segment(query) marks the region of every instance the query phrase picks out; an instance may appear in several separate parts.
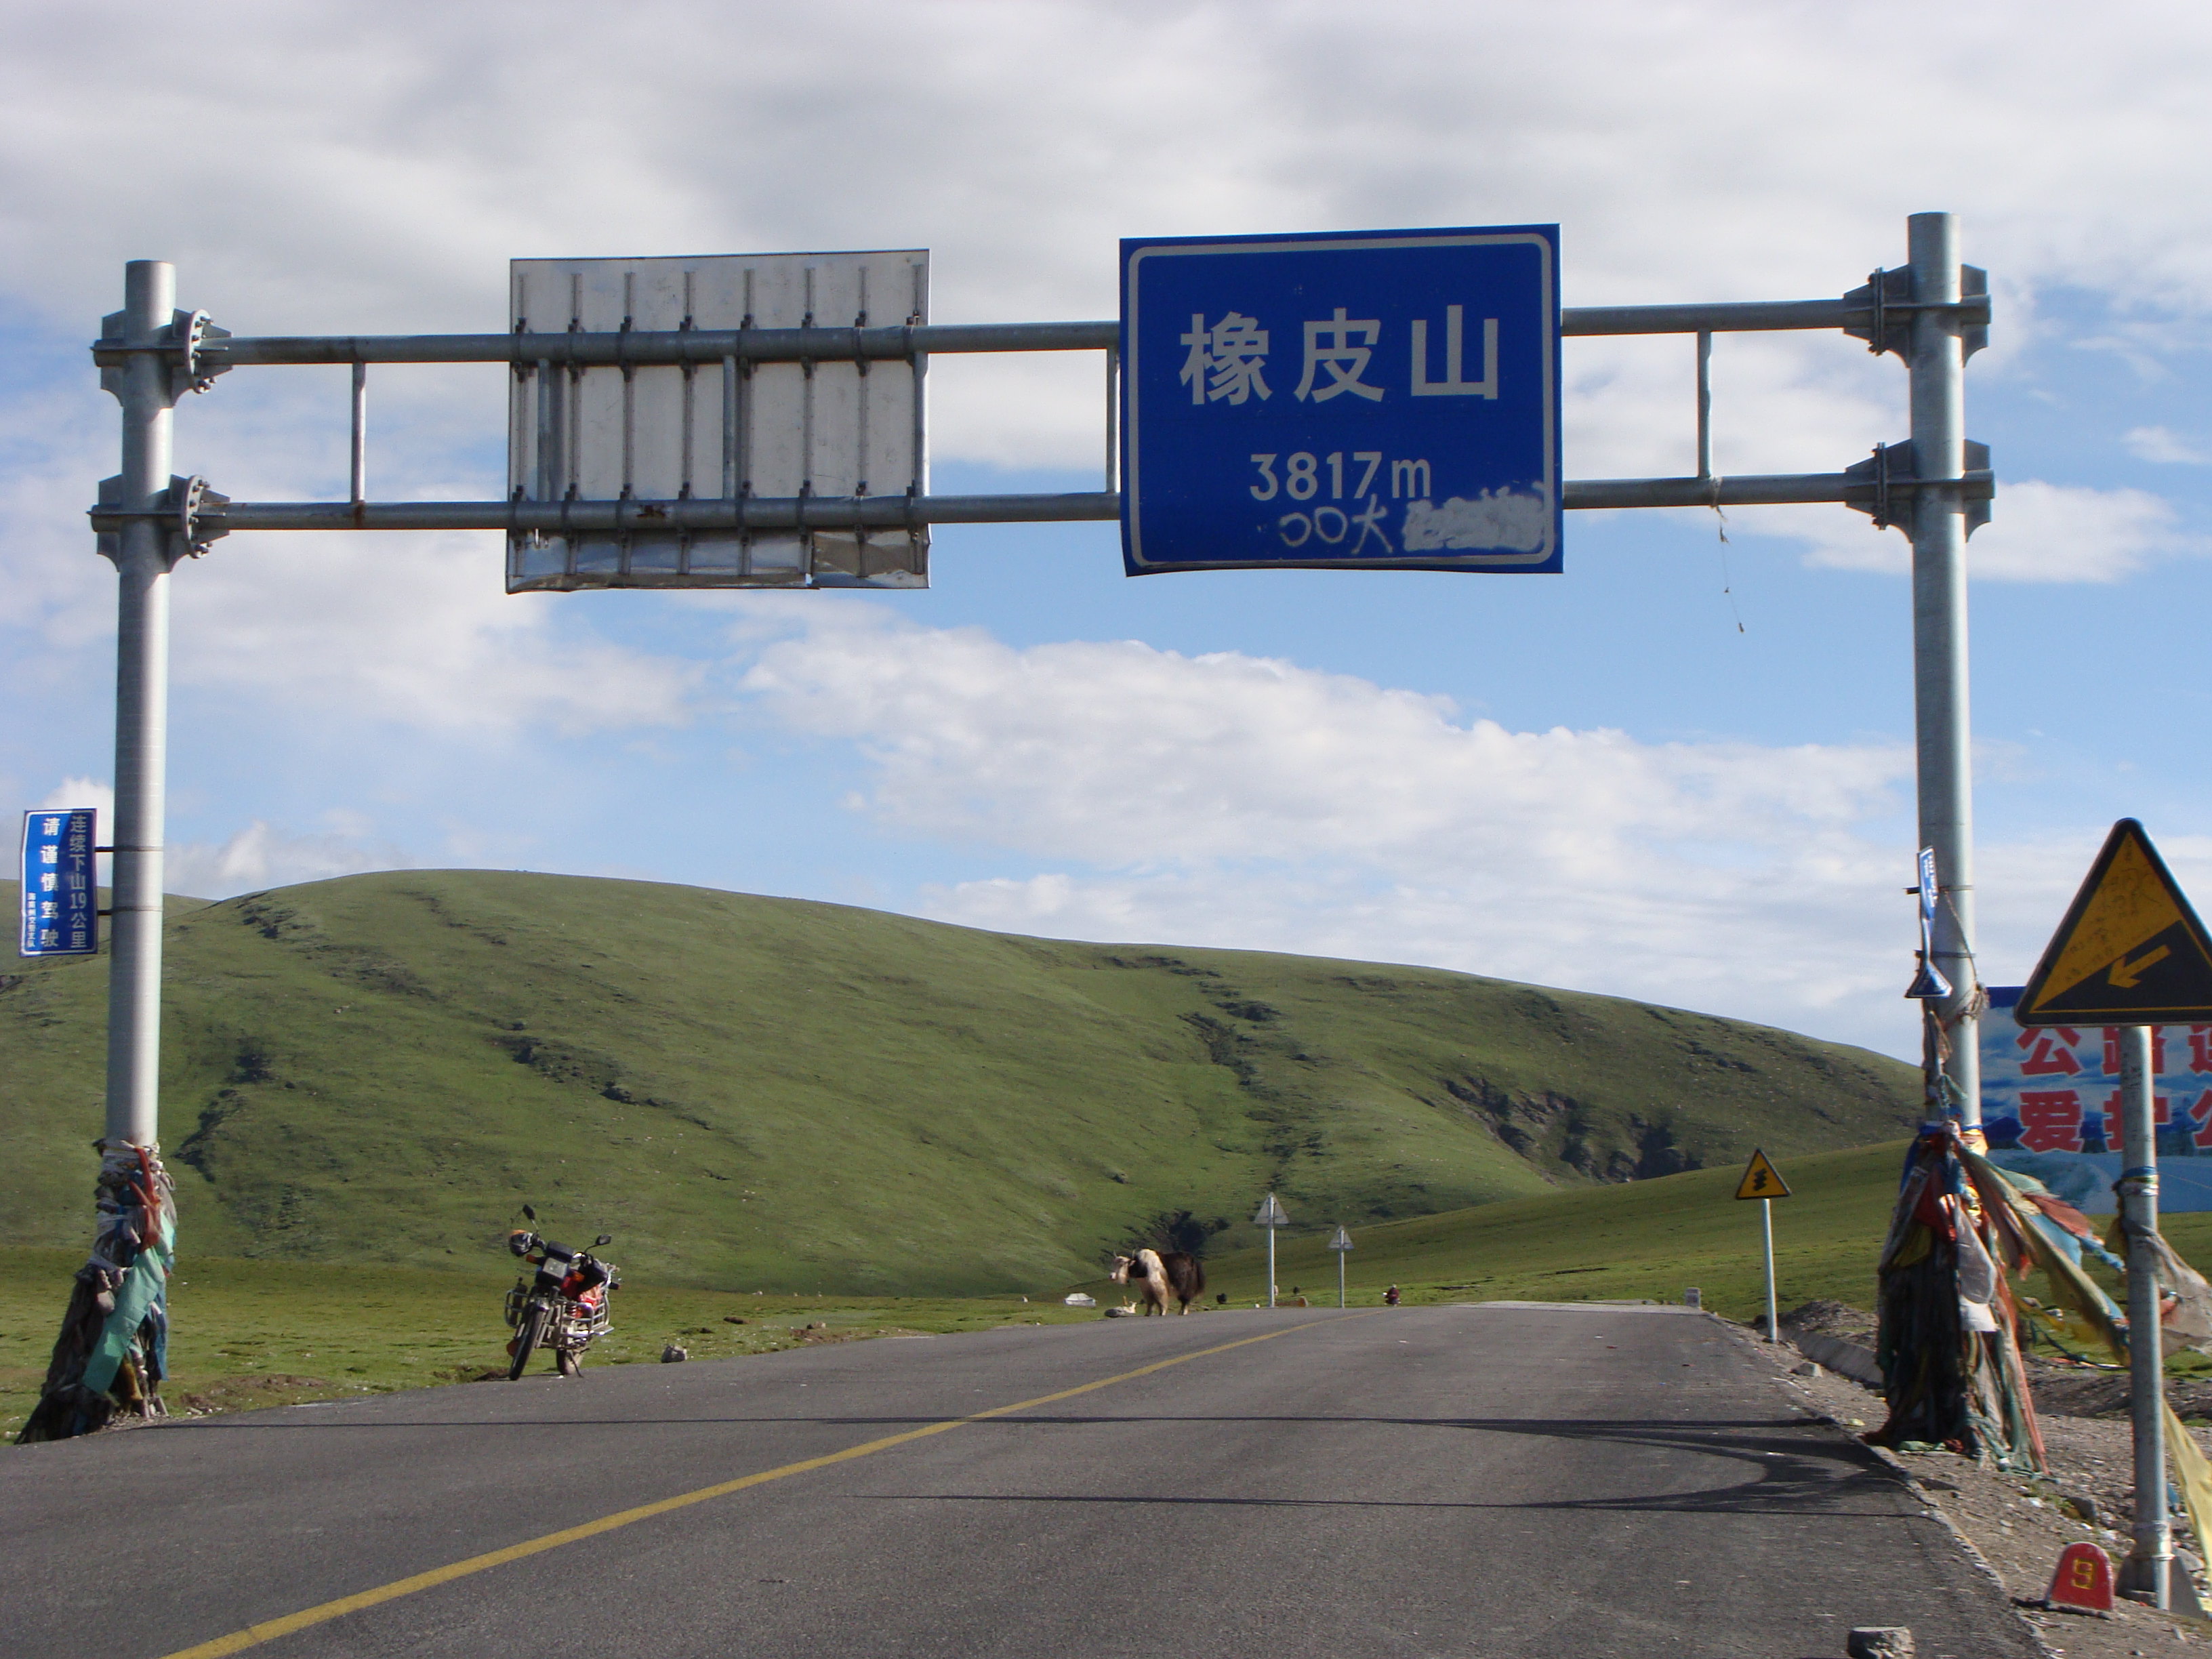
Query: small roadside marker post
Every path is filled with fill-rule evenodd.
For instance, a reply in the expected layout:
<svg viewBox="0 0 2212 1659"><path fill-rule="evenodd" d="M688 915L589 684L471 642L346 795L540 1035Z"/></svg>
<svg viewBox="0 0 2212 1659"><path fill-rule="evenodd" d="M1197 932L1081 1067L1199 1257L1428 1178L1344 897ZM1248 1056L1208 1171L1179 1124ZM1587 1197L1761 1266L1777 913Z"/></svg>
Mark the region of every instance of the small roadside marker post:
<svg viewBox="0 0 2212 1659"><path fill-rule="evenodd" d="M1734 1197L1740 1200L1757 1199L1761 1205L1765 1278L1767 1334L1770 1344L1778 1343L1778 1323L1771 1202L1776 1197L1788 1198L1792 1193L1762 1150L1755 1149Z"/></svg>
<svg viewBox="0 0 2212 1659"><path fill-rule="evenodd" d="M2093 1543L2079 1542L2069 1545L2061 1554L2045 1598L2053 1606L2108 1614L2113 1611L2114 1573L2110 1559L2102 1548Z"/></svg>
<svg viewBox="0 0 2212 1659"><path fill-rule="evenodd" d="M1326 1247L1337 1255L1340 1297L1339 1304L1340 1310L1346 1307L1346 1256L1354 1247L1347 1229L1340 1224Z"/></svg>
<svg viewBox="0 0 2212 1659"><path fill-rule="evenodd" d="M1267 1230L1268 1242L1267 1306L1272 1310L1277 1305L1276 1261L1276 1231L1289 1224L1289 1217L1276 1196L1271 1190L1254 1217L1254 1224Z"/></svg>

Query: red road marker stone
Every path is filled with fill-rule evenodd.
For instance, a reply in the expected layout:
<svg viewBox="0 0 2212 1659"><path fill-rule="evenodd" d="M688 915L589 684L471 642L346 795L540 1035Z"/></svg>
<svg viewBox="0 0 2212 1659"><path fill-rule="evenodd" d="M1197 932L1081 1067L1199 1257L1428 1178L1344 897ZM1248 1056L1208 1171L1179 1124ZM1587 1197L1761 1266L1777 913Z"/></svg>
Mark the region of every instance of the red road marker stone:
<svg viewBox="0 0 2212 1659"><path fill-rule="evenodd" d="M2094 1544L2083 1542L2069 1545L2061 1555L2046 1597L2051 1605L2107 1613L2113 1609L2113 1567L2104 1549Z"/></svg>

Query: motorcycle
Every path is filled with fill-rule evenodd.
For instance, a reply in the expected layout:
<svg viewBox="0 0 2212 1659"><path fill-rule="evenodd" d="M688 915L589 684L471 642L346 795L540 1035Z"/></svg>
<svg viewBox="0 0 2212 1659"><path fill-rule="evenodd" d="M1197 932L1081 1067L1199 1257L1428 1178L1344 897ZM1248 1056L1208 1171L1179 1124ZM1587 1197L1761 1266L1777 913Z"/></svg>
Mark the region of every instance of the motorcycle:
<svg viewBox="0 0 2212 1659"><path fill-rule="evenodd" d="M550 1241L529 1229L517 1229L509 1234L508 1249L533 1271L526 1271L506 1296L505 1322L517 1333L507 1346L512 1359L507 1380L519 1380L538 1347L552 1348L559 1374L568 1378L580 1375L580 1353L611 1328L608 1296L621 1285L616 1267L585 1250L574 1250ZM593 1249L611 1243L611 1236L601 1234L594 1240ZM524 1216L535 1222L535 1210L525 1205Z"/></svg>

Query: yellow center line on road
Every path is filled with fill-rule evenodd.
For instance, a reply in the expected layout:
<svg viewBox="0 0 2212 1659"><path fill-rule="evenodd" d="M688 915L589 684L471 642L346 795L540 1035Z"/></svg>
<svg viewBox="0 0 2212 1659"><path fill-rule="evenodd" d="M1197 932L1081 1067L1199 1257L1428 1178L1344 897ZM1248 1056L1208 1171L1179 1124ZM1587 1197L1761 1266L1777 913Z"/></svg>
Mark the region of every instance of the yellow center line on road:
<svg viewBox="0 0 2212 1659"><path fill-rule="evenodd" d="M1185 1354L1042 1396L943 1421L637 1506L285 1615L165 1656L161 1659L218 1659L348 1614L696 1504L789 1477L834 1466L957 1428L1073 1398L1188 1363L1329 1322L1310 1322Z"/></svg>

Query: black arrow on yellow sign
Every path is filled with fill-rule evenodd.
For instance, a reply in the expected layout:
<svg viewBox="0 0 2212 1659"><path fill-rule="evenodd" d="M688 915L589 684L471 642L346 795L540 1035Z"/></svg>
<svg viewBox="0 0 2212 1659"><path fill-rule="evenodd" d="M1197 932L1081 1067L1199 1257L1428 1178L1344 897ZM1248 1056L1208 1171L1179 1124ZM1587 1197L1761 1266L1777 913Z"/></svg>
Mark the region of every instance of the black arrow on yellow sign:
<svg viewBox="0 0 2212 1659"><path fill-rule="evenodd" d="M2137 820L2122 819L2116 825L2020 998L2014 1016L2021 1025L2180 1024L2212 1021L2212 940Z"/></svg>
<svg viewBox="0 0 2212 1659"><path fill-rule="evenodd" d="M1785 1198L1791 1195L1790 1190L1762 1150L1754 1150L1735 1195L1739 1200Z"/></svg>

